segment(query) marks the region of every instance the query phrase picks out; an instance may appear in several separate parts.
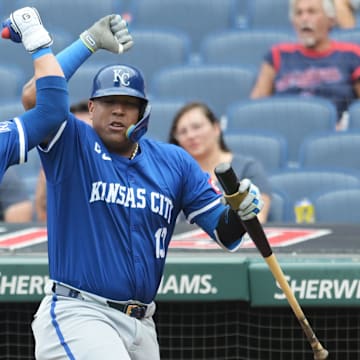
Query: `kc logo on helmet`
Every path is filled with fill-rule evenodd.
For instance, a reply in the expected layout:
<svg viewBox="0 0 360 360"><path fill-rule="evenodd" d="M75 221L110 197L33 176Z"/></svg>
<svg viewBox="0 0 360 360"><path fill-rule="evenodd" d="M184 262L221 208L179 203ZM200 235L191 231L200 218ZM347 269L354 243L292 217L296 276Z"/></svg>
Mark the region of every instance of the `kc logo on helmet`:
<svg viewBox="0 0 360 360"><path fill-rule="evenodd" d="M120 69L114 69L113 72L114 78L113 76L113 81L114 83L118 83L119 82L121 86L129 86L130 84L129 80L130 76L131 76L129 72L124 71Z"/></svg>

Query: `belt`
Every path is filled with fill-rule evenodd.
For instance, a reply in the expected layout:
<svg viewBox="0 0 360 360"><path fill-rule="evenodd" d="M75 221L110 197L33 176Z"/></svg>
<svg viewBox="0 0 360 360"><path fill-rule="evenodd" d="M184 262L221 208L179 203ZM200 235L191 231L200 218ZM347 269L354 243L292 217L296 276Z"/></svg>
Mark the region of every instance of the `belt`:
<svg viewBox="0 0 360 360"><path fill-rule="evenodd" d="M120 311L131 317L138 319L142 319L146 316L147 305L141 304L131 303L124 303L124 304L106 300L107 305L110 307ZM54 281L52 288L53 293L58 295L63 296L84 300L84 298L80 291L70 288L62 284L56 283Z"/></svg>

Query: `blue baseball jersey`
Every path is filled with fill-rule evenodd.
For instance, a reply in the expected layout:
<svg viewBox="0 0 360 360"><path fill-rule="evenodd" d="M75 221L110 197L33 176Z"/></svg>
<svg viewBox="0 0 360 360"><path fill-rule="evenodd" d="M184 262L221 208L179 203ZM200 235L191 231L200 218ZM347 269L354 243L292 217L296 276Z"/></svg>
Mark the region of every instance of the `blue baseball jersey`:
<svg viewBox="0 0 360 360"><path fill-rule="evenodd" d="M50 278L104 297L116 300L137 300L148 303L154 299L163 273L167 251L179 212L183 210L189 221L197 223L212 236L220 215L225 208L220 201L221 194L212 186L208 175L203 172L195 161L180 147L147 139L141 139L139 143L141 151L133 160L109 153L98 135L91 127L76 119L71 113L68 120L60 129L46 149L39 150L47 179L48 213L48 249Z"/></svg>
<svg viewBox="0 0 360 360"><path fill-rule="evenodd" d="M308 49L300 44L286 43L275 45L265 57L265 61L274 67L276 74L274 86L274 93L281 95L291 95L318 96L326 98L330 100L335 104L340 118L341 114L347 109L349 104L357 97L353 89L354 82L359 80L360 76L360 46L355 44L332 41L329 49L321 52Z"/></svg>
<svg viewBox="0 0 360 360"><path fill-rule="evenodd" d="M27 151L28 145L26 133L24 125L20 118L17 117L12 120L4 121L0 122L0 154L1 159L0 164L0 182L8 166L16 164L20 164L25 162L27 158Z"/></svg>

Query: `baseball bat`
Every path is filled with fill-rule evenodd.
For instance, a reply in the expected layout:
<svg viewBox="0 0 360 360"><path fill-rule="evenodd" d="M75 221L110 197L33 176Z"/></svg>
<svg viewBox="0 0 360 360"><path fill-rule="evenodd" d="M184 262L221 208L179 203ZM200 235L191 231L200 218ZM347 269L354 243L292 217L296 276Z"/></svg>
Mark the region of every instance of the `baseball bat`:
<svg viewBox="0 0 360 360"><path fill-rule="evenodd" d="M315 360L322 360L328 358L328 351L321 345L303 312L288 283L265 234L262 226L256 216L253 219L242 221L244 227L252 239L256 246L268 265L275 279L276 279L285 295L309 342L312 348ZM224 191L226 200L233 210L237 210L246 193L238 193L239 181L234 171L229 163L222 163L215 168L215 173Z"/></svg>

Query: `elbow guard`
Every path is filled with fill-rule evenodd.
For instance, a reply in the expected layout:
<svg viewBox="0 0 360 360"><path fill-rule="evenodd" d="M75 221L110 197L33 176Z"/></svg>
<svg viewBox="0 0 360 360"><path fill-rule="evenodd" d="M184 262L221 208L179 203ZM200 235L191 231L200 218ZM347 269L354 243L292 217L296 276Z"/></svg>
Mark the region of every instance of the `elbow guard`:
<svg viewBox="0 0 360 360"><path fill-rule="evenodd" d="M246 232L246 231L237 213L228 207L227 207L221 215L217 226L214 232L216 240L219 244L219 245L227 250L232 252L236 251L239 247L241 243L243 236Z"/></svg>

